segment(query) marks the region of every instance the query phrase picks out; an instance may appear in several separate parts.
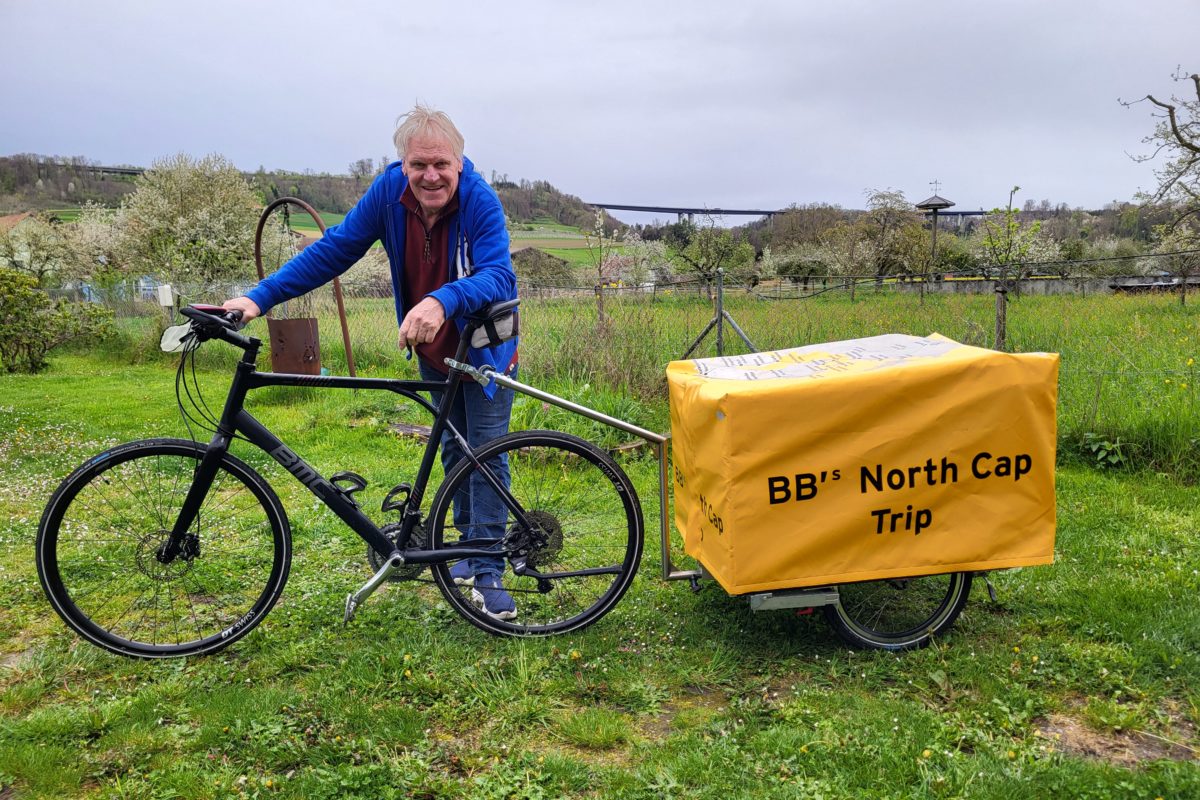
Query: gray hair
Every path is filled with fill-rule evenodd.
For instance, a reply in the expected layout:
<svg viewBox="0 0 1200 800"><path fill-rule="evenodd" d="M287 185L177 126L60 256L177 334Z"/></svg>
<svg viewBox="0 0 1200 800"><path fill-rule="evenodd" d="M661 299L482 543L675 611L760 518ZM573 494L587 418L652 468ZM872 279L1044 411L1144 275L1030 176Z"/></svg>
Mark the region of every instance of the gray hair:
<svg viewBox="0 0 1200 800"><path fill-rule="evenodd" d="M393 139L399 156L403 161L409 145L414 138L422 136L431 136L443 139L449 144L456 158L461 160L464 148L464 138L445 112L436 110L418 102L412 110L398 118Z"/></svg>

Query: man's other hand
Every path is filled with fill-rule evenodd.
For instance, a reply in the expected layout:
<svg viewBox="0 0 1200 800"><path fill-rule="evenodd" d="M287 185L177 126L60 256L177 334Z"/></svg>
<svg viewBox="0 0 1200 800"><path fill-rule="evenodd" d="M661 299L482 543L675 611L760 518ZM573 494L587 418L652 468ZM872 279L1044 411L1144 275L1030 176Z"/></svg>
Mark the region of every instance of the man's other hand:
<svg viewBox="0 0 1200 800"><path fill-rule="evenodd" d="M431 296L425 298L410 310L403 320L399 332L399 344L401 348L432 342L435 336L445 322L444 308L436 298Z"/></svg>

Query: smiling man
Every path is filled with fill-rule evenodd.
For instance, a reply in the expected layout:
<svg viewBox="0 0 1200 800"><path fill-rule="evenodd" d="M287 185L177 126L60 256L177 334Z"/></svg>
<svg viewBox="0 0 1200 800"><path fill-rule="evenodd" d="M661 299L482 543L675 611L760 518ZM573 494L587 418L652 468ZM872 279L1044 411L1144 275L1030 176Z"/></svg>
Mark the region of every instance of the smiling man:
<svg viewBox="0 0 1200 800"><path fill-rule="evenodd" d="M433 381L448 373L443 359L455 355L466 316L490 304L516 298L516 279L511 262L504 214L497 195L463 155L464 138L446 114L419 104L401 118L393 137L400 160L387 167L343 221L244 296L226 301L224 308L242 310L247 322L277 304L320 286L349 269L377 240L382 242L391 263L400 346L412 346L418 354L421 377ZM450 420L473 448L508 431L513 392L494 383L485 388L466 380L453 402ZM472 583L475 602L497 619L516 618L516 604L503 586L504 560L486 558L460 562L450 570L457 583ZM489 486L474 486L468 488L455 497L454 523L469 538L497 536L508 513ZM516 339L494 348L469 349L468 360L476 366L488 364L515 374L517 362ZM447 474L463 455L456 441L448 432L442 436L442 461ZM507 479L507 462L501 461L492 468Z"/></svg>

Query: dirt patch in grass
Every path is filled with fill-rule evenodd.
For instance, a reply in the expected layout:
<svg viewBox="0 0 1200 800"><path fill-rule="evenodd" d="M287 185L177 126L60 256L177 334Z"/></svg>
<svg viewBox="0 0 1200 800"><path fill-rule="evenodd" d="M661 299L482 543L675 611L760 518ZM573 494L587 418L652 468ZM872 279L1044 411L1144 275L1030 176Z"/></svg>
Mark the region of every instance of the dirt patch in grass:
<svg viewBox="0 0 1200 800"><path fill-rule="evenodd" d="M676 721L681 715L716 714L728 706L728 697L722 690L698 687L687 687L683 695L663 705L660 713L651 717L640 726L642 734L646 739L657 741L667 738L671 733Z"/></svg>
<svg viewBox="0 0 1200 800"><path fill-rule="evenodd" d="M1181 761L1196 760L1200 754L1194 747L1143 731L1128 731L1102 732L1091 729L1078 720L1064 714L1053 714L1038 723L1037 728L1041 735L1053 741L1062 752L1072 755L1101 760L1123 766L1132 766L1144 761L1171 759Z"/></svg>
<svg viewBox="0 0 1200 800"><path fill-rule="evenodd" d="M17 669L20 662L32 652L31 650L23 650L5 654L0 654L0 669ZM0 800L3 800L3 795L0 795Z"/></svg>

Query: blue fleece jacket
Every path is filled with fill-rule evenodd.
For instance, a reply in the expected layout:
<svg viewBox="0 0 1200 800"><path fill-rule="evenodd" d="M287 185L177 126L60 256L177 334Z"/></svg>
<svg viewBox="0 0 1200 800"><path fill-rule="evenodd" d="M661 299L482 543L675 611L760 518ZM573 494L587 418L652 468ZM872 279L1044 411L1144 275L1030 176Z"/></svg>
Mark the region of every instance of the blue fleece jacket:
<svg viewBox="0 0 1200 800"><path fill-rule="evenodd" d="M399 162L393 162L376 179L340 225L329 228L327 233L246 294L264 313L276 304L311 291L345 272L364 255L374 242L381 239L390 261L397 319L402 322L405 311L423 299L403 297L403 280L407 208L399 201L408 183ZM497 195L464 156L458 189L459 209L445 221L450 227L448 262L450 266L449 282L430 294L441 302L448 320L454 320L461 333L467 315L492 303L517 298L516 279L511 260L504 214ZM468 359L476 368L488 364L503 370L512 362L517 345L516 338L495 348L469 349ZM495 395L494 382L484 389L488 397Z"/></svg>

